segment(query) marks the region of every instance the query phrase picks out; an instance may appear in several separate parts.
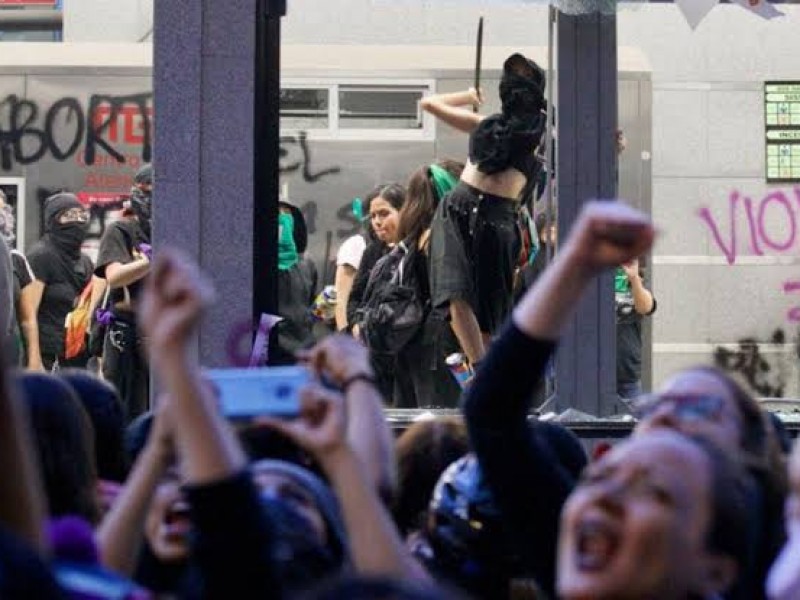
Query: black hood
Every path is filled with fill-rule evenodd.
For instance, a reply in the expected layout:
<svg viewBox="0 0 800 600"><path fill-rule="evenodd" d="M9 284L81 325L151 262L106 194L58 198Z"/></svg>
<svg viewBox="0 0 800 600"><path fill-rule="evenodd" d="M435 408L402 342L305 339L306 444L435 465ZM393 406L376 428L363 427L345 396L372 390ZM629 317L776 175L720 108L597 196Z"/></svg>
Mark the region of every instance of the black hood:
<svg viewBox="0 0 800 600"><path fill-rule="evenodd" d="M308 243L308 234L306 221L302 212L298 207L286 201L279 201L279 206L289 209L293 217L294 223L294 239L297 252L301 255L305 253Z"/></svg>
<svg viewBox="0 0 800 600"><path fill-rule="evenodd" d="M504 63L503 74L500 85L500 93L503 115L507 117L516 117L537 116L546 106L544 95L546 83L545 72L533 61L517 53L509 57Z"/></svg>

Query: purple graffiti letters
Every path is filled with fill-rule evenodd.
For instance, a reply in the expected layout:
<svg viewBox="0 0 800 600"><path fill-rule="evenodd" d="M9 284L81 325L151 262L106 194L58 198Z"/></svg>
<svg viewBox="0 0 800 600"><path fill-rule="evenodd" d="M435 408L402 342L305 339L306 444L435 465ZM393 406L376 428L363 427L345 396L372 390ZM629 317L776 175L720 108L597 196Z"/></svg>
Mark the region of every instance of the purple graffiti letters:
<svg viewBox="0 0 800 600"><path fill-rule="evenodd" d="M783 283L783 289L786 294L800 292L800 281L788 281ZM790 322L800 322L800 306L795 306L788 311L787 317Z"/></svg>
<svg viewBox="0 0 800 600"><path fill-rule="evenodd" d="M697 214L707 225L719 250L723 253L729 265L734 264L738 257L737 232L740 215L740 199L743 199L746 220L750 237L750 245L754 254L760 256L764 254L764 248L779 253L790 252L798 241L797 211L800 211L800 187L795 187L794 192L796 203L792 203L787 192L779 190L771 192L758 202L757 211L756 204L751 198L742 196L737 190L730 194L728 203L729 215L729 233L726 241L716 220L708 207L700 207ZM771 229L776 223L785 226L786 230L785 238L781 239Z"/></svg>
<svg viewBox="0 0 800 600"><path fill-rule="evenodd" d="M794 244L797 230L794 211L791 206L789 200L783 192L778 191L771 193L765 197L760 206L758 216L758 225L761 237L766 245L775 250L782 252L786 251ZM786 213L786 221L790 227L790 233L787 239L782 243L776 242L768 236L764 221L764 217L768 207L772 201L777 201L784 209ZM800 201L800 195L798 195L798 201Z"/></svg>
<svg viewBox="0 0 800 600"><path fill-rule="evenodd" d="M740 196L737 192L733 192L729 198L730 230L730 246L726 247L723 241L715 221L711 215L710 210L706 207L699 209L698 216L707 223L717 245L726 257L728 264L734 264L737 254L737 242L735 216Z"/></svg>

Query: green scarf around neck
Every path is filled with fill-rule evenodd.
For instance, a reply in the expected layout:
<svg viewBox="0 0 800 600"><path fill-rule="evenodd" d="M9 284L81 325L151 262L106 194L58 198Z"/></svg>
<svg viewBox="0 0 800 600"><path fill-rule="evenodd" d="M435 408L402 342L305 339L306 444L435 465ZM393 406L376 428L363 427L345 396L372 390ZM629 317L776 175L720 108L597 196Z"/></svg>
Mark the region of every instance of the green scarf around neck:
<svg viewBox="0 0 800 600"><path fill-rule="evenodd" d="M299 256L294 239L294 219L292 214L281 212L279 216L278 265L279 271L288 271L299 262Z"/></svg>

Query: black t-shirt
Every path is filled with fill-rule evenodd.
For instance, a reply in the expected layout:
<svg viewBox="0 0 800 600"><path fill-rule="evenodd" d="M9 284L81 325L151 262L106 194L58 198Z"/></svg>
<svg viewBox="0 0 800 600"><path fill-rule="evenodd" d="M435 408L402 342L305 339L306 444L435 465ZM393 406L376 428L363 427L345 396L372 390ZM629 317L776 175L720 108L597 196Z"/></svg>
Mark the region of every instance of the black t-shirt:
<svg viewBox="0 0 800 600"><path fill-rule="evenodd" d="M11 256L14 275L14 286L13 290L14 296L14 306L18 307L21 291L36 279L28 261L23 254L16 250L12 250Z"/></svg>
<svg viewBox="0 0 800 600"><path fill-rule="evenodd" d="M65 340L65 318L72 311L80 294L92 278L93 266L90 258L82 254L76 262L67 257L45 239L39 241L28 254L27 258L36 279L45 285L38 313L39 336L41 353L48 356L63 356Z"/></svg>
<svg viewBox="0 0 800 600"><path fill-rule="evenodd" d="M112 263L128 264L144 256L140 249L140 244L149 244L148 240L138 223L133 220L125 219L112 223L106 230L101 240L95 273L98 277L106 278L106 267ZM143 278L127 287L131 300L135 301L141 292L143 284ZM111 305L125 301L125 292L121 287L110 292Z"/></svg>
<svg viewBox="0 0 800 600"><path fill-rule="evenodd" d="M617 351L617 383L635 383L641 379L642 344L641 336L642 322L643 316L635 311L633 297L629 287L627 292L619 292L615 293L616 317ZM654 314L657 305L654 297L653 308L649 314Z"/></svg>

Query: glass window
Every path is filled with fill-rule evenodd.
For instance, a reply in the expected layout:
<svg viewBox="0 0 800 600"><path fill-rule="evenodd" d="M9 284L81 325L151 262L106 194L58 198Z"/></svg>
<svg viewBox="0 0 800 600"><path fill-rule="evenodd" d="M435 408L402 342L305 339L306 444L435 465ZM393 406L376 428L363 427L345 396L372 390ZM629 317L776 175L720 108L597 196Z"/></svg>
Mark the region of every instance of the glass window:
<svg viewBox="0 0 800 600"><path fill-rule="evenodd" d="M0 42L46 42L61 41L63 26L62 10L60 1L54 0L0 0Z"/></svg>
<svg viewBox="0 0 800 600"><path fill-rule="evenodd" d="M292 88L281 89L280 98L281 125L283 129L293 130L324 129L329 128L329 90L325 88L312 89Z"/></svg>
<svg viewBox="0 0 800 600"><path fill-rule="evenodd" d="M425 88L398 88L394 86L376 87L340 86L339 95L339 127L343 129L423 129L423 124L421 114L418 107Z"/></svg>

